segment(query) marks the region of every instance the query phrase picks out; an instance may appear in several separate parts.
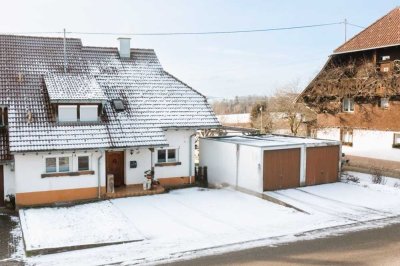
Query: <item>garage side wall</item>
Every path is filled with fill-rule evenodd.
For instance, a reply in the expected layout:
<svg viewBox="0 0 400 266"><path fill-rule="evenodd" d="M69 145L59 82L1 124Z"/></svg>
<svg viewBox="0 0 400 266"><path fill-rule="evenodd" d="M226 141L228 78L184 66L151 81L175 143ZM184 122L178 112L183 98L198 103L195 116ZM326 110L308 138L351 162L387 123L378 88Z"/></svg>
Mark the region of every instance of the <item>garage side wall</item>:
<svg viewBox="0 0 400 266"><path fill-rule="evenodd" d="M239 152L238 178L238 187L262 193L263 191L262 187L263 183L262 176L262 166L261 164L262 160L261 155L260 148L250 146L240 145Z"/></svg>
<svg viewBox="0 0 400 266"><path fill-rule="evenodd" d="M200 166L208 166L208 181L211 185L228 184L234 186L236 181L236 144L217 141L205 139L200 139L199 147L200 151L199 156L200 162Z"/></svg>

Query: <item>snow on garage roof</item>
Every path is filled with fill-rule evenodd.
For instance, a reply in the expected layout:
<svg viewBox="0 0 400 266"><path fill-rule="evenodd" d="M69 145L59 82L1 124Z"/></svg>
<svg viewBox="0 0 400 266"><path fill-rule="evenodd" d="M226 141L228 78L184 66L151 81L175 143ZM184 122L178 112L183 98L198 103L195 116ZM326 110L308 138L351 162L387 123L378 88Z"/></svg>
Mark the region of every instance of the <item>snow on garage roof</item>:
<svg viewBox="0 0 400 266"><path fill-rule="evenodd" d="M243 145L259 147L267 147L290 146L297 146L302 145L311 146L322 146L339 145L340 143L339 141L319 139L299 137L282 135L275 135L270 135L248 136L234 136L212 137L206 139L208 139L232 143Z"/></svg>

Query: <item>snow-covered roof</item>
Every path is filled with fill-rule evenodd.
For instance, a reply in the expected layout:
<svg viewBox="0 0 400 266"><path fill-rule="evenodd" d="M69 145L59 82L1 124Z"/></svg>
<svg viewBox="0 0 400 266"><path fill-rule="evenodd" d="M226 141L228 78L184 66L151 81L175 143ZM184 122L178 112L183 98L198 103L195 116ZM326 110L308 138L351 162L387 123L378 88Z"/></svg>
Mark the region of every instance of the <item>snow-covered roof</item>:
<svg viewBox="0 0 400 266"><path fill-rule="evenodd" d="M263 148L271 147L288 146L297 146L301 145L310 146L319 146L340 145L339 141L320 139L299 137L283 135L260 135L258 136L234 136L212 137L207 139L209 139L243 145L252 146Z"/></svg>
<svg viewBox="0 0 400 266"><path fill-rule="evenodd" d="M94 77L86 74L75 74L53 73L49 73L44 75L44 79L46 87L51 103L85 103L89 102L100 103L108 99L107 98L102 89Z"/></svg>
<svg viewBox="0 0 400 266"><path fill-rule="evenodd" d="M0 35L0 105L8 106L8 139L9 147L5 144L3 149L7 149L11 152L101 148L111 148L168 145L164 132L165 128L207 128L216 127L220 125L205 97L168 73L163 69L154 51L149 49L131 49L131 59L120 59L117 48L83 47L80 39L66 38L67 56L67 77L64 73L63 38ZM105 96L104 112L99 123L73 123L65 124L57 123L54 108L50 99L62 99L65 92L65 100L87 96L99 99ZM125 107L125 111L117 112L112 105L113 99L121 99ZM87 90L83 92L78 89L89 83L94 90L93 94ZM28 121L28 113L32 113L32 120Z"/></svg>

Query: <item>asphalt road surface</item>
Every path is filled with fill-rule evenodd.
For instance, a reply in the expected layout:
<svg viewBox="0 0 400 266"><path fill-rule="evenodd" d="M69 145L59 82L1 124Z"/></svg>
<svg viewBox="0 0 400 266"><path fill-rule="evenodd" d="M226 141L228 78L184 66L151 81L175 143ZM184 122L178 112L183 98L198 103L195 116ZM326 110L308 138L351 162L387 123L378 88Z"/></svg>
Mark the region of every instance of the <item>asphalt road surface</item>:
<svg viewBox="0 0 400 266"><path fill-rule="evenodd" d="M185 265L272 265L357 265L400 265L400 223L381 228L373 229L349 233L344 235L318 239L295 242L275 247L263 247L201 258L169 264L174 266Z"/></svg>

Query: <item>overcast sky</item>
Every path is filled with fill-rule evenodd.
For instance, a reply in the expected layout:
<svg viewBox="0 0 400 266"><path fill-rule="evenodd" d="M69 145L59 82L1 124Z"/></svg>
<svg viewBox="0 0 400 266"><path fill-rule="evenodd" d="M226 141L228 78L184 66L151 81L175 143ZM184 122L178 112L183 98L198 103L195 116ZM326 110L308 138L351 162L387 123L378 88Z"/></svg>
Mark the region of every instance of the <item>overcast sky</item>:
<svg viewBox="0 0 400 266"><path fill-rule="evenodd" d="M399 4L400 0L336 0L332 1L310 0L297 1L279 0L140 0L133 1L123 0L105 1L101 0L89 1L79 0L35 1L31 0L21 1L16 0L2 2L0 21L0 33L13 32L62 31L63 27L70 31L93 32L171 32L222 31L282 27L336 22L343 21L346 17L350 23L367 26ZM331 52L344 41L344 25L336 25L325 27L283 31L226 35L176 36L136 36L132 38L132 47L154 48L164 68L209 97L229 97L252 94L265 95L272 93L276 89L298 79L303 86L313 77L324 63ZM116 36L69 35L81 38L84 45L99 46L118 46ZM348 33L350 37L359 32L359 28L348 26Z"/></svg>

